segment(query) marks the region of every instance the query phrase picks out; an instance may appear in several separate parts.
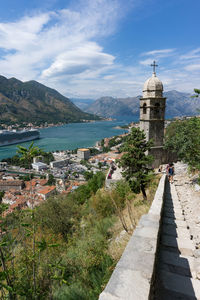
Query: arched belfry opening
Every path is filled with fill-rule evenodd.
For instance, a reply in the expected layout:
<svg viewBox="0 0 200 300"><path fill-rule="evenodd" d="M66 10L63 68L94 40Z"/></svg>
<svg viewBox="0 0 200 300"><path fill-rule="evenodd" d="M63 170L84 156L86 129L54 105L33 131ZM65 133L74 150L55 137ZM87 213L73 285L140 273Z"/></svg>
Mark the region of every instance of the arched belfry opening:
<svg viewBox="0 0 200 300"><path fill-rule="evenodd" d="M143 105L143 114L146 114L147 106L145 102Z"/></svg>
<svg viewBox="0 0 200 300"><path fill-rule="evenodd" d="M155 103L154 114L155 112L155 117L159 117L158 116L160 112L160 103Z"/></svg>
<svg viewBox="0 0 200 300"><path fill-rule="evenodd" d="M155 158L155 165L159 165L161 162L163 154L164 125L165 119L165 109L166 99L163 95L163 85L156 75L156 67L158 66L155 61L152 63L153 71L152 75L144 84L143 91L143 95L140 101L140 129L144 131L146 138L149 141L151 138L153 140L154 144L150 152Z"/></svg>

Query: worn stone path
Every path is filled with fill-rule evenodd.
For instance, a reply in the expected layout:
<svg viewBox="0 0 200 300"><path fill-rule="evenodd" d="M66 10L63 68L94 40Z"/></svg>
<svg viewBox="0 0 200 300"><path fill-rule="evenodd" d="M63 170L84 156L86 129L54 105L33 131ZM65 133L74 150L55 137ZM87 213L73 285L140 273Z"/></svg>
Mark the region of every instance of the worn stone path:
<svg viewBox="0 0 200 300"><path fill-rule="evenodd" d="M198 246L200 232L197 230L198 224L192 220L192 216L197 214L192 214L191 205L188 201L193 201L193 206L200 204L200 199L196 193L193 200L187 195L192 195L193 191L192 185L189 187L187 183L185 188L185 183L189 180L183 172L187 168L182 164L175 165L175 170L177 167L177 173L174 184L169 184L167 181L167 186L165 196L162 223L158 256L156 269L154 293L152 299L158 300L189 299L200 299L200 250Z"/></svg>

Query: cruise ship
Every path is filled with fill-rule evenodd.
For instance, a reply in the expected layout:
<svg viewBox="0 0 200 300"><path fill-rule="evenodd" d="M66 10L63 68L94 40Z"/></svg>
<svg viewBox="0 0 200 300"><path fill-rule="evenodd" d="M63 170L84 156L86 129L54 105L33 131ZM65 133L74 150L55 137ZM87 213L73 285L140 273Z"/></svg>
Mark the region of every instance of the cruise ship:
<svg viewBox="0 0 200 300"><path fill-rule="evenodd" d="M35 140L40 138L40 133L39 131L35 129L30 129L32 130L24 130L18 131L14 130L10 131L6 130L0 130L0 147L2 146L6 146L19 143Z"/></svg>

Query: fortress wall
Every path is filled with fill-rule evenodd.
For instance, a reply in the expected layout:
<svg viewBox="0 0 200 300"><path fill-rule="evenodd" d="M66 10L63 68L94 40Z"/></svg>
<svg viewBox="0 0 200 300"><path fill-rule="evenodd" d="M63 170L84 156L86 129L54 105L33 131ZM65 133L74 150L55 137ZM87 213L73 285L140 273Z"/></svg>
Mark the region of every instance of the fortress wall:
<svg viewBox="0 0 200 300"><path fill-rule="evenodd" d="M117 264L113 273L106 287L99 297L99 300L146 300L150 298L150 292L151 286L154 280L154 271L158 244L160 232L160 225L166 181L166 175L163 175L159 183L155 196L148 214L142 216L122 256Z"/></svg>

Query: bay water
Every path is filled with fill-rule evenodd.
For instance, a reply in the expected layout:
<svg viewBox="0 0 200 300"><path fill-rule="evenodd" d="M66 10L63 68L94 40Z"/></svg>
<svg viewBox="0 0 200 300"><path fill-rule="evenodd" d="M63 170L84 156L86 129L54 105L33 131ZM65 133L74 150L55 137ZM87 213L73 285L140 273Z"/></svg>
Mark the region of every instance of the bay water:
<svg viewBox="0 0 200 300"><path fill-rule="evenodd" d="M123 119L112 121L102 121L87 123L76 123L66 124L62 126L52 127L41 129L39 129L40 133L40 139L34 141L34 145L37 146L47 152L51 151L62 150L71 150L76 148L87 147L91 147L95 145L97 141L101 140L103 138L121 134L127 131L125 130L116 128L117 126L121 126L129 123L133 121L138 121L131 118L121 118ZM17 150L17 145L6 146L0 147L0 161L5 158L11 157L15 155ZM31 142L27 142L19 144L25 147L29 146Z"/></svg>

